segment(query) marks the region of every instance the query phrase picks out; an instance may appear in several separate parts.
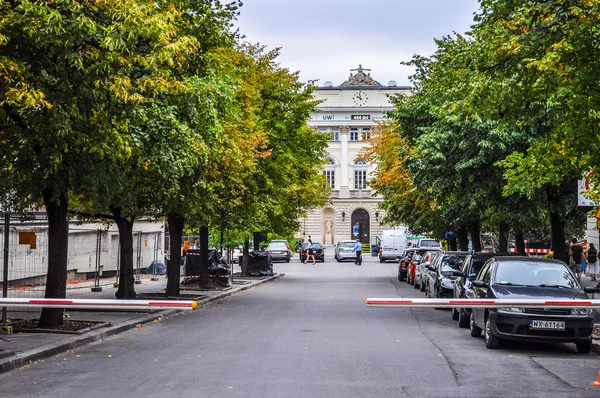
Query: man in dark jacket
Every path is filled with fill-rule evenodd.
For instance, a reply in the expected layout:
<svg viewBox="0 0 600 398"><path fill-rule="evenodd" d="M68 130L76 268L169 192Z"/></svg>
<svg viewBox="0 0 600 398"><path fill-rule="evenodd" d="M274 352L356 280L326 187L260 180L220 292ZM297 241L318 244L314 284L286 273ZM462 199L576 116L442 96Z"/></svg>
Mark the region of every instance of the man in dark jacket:
<svg viewBox="0 0 600 398"><path fill-rule="evenodd" d="M587 259L582 246L577 244L577 239L573 238L569 253L570 257L574 260L569 262L570 267L573 262L575 264L571 266L573 270L577 275L577 278L580 279L582 271L582 264L587 261Z"/></svg>

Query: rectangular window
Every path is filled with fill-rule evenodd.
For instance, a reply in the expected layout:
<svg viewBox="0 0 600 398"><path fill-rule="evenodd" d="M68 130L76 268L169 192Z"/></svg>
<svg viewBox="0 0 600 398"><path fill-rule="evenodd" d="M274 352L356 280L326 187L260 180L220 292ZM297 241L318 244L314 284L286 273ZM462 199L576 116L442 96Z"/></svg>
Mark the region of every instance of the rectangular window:
<svg viewBox="0 0 600 398"><path fill-rule="evenodd" d="M357 128L352 128L350 131L350 141L359 141L359 132Z"/></svg>
<svg viewBox="0 0 600 398"><path fill-rule="evenodd" d="M339 141L339 129L337 128L319 128L319 132L321 132L323 134L327 134L331 137L329 137L329 141Z"/></svg>
<svg viewBox="0 0 600 398"><path fill-rule="evenodd" d="M366 177L367 171L365 170L355 170L354 177L354 189L366 189Z"/></svg>
<svg viewBox="0 0 600 398"><path fill-rule="evenodd" d="M339 141L339 130L337 129L331 129L330 135L331 133L330 141Z"/></svg>
<svg viewBox="0 0 600 398"><path fill-rule="evenodd" d="M363 141L368 140L371 138L371 130L370 128L366 128L362 130L362 139Z"/></svg>
<svg viewBox="0 0 600 398"><path fill-rule="evenodd" d="M325 170L324 173L325 174L328 186L332 189L335 189L335 171L333 170Z"/></svg>

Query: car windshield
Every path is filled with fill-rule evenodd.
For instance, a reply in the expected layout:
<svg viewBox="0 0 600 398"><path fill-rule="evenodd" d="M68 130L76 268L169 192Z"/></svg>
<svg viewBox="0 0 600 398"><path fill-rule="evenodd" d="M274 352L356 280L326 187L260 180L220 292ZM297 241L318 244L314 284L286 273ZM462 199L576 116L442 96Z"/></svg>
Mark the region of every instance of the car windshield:
<svg viewBox="0 0 600 398"><path fill-rule="evenodd" d="M559 263L536 262L528 261L503 261L498 263L495 279L495 284L506 285L520 285L542 287L549 287L580 288L579 284L572 273L563 265Z"/></svg>
<svg viewBox="0 0 600 398"><path fill-rule="evenodd" d="M346 242L342 242L338 245L341 247L346 248L353 248L355 244L356 243L351 241L347 241Z"/></svg>
<svg viewBox="0 0 600 398"><path fill-rule="evenodd" d="M446 255L442 260L440 265L441 269L441 273L444 275L452 275L452 272L456 270L461 270L467 256L450 255Z"/></svg>
<svg viewBox="0 0 600 398"><path fill-rule="evenodd" d="M281 242L272 242L269 244L269 248L275 250L281 250L286 248L286 247L285 243Z"/></svg>

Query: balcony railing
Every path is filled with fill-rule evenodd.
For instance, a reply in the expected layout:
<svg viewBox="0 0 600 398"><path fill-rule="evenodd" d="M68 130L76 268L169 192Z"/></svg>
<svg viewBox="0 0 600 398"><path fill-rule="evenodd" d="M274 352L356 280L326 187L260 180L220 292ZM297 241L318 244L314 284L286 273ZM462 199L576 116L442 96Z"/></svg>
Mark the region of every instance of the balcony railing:
<svg viewBox="0 0 600 398"><path fill-rule="evenodd" d="M350 198L370 198L372 194L372 192L370 189L366 189L364 190L350 190Z"/></svg>

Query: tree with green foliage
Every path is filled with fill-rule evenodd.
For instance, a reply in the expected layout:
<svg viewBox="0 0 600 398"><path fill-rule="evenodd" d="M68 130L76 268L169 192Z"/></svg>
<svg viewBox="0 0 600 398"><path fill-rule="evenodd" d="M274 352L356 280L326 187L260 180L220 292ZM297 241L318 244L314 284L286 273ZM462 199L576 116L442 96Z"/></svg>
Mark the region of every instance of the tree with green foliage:
<svg viewBox="0 0 600 398"><path fill-rule="evenodd" d="M44 203L48 215L49 239L46 297L65 298L68 233L68 213L69 192L80 188L73 185L77 181L89 180L99 171L98 164L109 156L119 162L127 163L135 150L131 135L132 112L149 98L181 92L184 88L182 81L172 74L180 60L194 50L194 38L179 33L175 22L183 13L174 4L127 0L118 2L90 1L83 2L59 1L42 3L25 1L0 1L0 116L3 139L0 146L3 162L0 173L0 179L4 192L9 192L15 206L23 207L33 203ZM62 323L62 311L58 309L43 309L39 327L54 327Z"/></svg>

